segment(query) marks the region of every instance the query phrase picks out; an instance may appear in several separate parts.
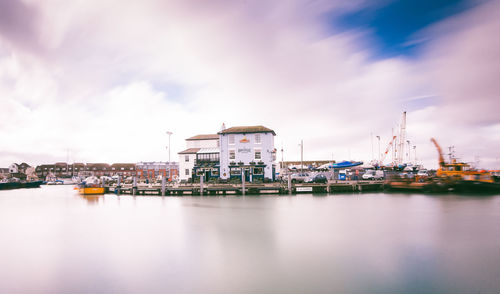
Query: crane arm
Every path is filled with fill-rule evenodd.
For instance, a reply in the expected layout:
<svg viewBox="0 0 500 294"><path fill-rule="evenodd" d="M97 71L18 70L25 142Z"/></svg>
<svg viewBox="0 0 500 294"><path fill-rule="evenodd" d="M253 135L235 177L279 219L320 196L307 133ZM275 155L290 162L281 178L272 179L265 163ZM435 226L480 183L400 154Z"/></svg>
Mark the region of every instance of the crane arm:
<svg viewBox="0 0 500 294"><path fill-rule="evenodd" d="M435 146L438 152L439 156L439 164L440 166L444 166L445 163L441 147L440 146L434 138L431 138L431 141Z"/></svg>
<svg viewBox="0 0 500 294"><path fill-rule="evenodd" d="M391 147L397 136L393 136L393 137L389 143L389 144L386 149L386 150L383 155L381 160L381 164L383 163L387 155L390 150Z"/></svg>

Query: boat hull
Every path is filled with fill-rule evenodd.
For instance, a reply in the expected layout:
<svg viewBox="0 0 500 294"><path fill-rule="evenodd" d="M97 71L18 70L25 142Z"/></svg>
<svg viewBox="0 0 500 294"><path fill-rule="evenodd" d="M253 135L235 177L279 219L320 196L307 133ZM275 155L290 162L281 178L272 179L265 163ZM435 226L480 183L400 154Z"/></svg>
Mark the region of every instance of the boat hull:
<svg viewBox="0 0 500 294"><path fill-rule="evenodd" d="M79 189L79 193L82 195L100 195L105 193L105 188L103 187L80 187Z"/></svg>
<svg viewBox="0 0 500 294"><path fill-rule="evenodd" d="M7 190L25 188L39 188L43 181L33 181L31 182L14 182L4 183L0 183L0 190Z"/></svg>
<svg viewBox="0 0 500 294"><path fill-rule="evenodd" d="M500 183L489 182L473 181L461 181L456 184L455 189L457 192L472 193L496 193L494 194L500 193Z"/></svg>

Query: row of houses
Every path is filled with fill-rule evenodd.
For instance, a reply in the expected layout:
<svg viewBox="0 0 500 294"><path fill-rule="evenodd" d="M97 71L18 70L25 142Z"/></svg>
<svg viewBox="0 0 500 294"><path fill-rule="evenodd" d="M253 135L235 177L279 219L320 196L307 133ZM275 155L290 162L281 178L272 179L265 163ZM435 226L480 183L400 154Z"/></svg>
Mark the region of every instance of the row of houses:
<svg viewBox="0 0 500 294"><path fill-rule="evenodd" d="M194 136L186 139L186 149L178 153L179 155L179 179L188 181L202 177L206 180L215 179L230 179L235 178L240 179L244 176L246 181L251 182L257 179L265 180L263 179L274 180L276 173L276 150L274 147L274 136L276 135L274 131L264 126L244 126L227 128L223 125L220 132L216 134L203 134Z"/></svg>
<svg viewBox="0 0 500 294"><path fill-rule="evenodd" d="M116 163L112 164L102 163L70 163L59 162L54 164L46 164L37 166L35 170L38 177L43 179L49 175L53 175L57 177L71 177L81 175L109 176L120 175L125 177L130 176L136 176L140 178L155 178L159 176L166 177L170 179L178 177L179 172L178 163L174 162L150 162L128 163Z"/></svg>

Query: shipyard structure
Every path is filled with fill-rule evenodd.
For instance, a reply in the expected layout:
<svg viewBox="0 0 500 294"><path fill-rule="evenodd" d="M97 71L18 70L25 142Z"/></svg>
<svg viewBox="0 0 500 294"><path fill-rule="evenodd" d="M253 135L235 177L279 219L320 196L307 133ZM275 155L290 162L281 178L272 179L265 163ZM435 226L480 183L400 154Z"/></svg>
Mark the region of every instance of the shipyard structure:
<svg viewBox="0 0 500 294"><path fill-rule="evenodd" d="M238 179L240 182L243 176L247 182L275 180L276 167L275 163L276 159L276 150L274 147L274 136L276 135L274 131L264 126L244 126L227 128L223 125L221 131L216 134L207 134L197 135L186 139L186 150L179 152L179 178L186 181L195 180L199 180L201 176L206 181L219 179L224 180Z"/></svg>

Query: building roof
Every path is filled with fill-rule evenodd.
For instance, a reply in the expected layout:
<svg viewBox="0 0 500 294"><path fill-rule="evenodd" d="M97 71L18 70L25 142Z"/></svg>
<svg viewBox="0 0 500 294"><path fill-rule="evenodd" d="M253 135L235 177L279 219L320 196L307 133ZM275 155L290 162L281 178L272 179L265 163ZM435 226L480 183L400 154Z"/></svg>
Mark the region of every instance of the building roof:
<svg viewBox="0 0 500 294"><path fill-rule="evenodd" d="M236 127L232 127L221 131L217 134L230 134L259 133L266 133L270 132L274 135L276 135L274 131L266 127L262 126L238 126Z"/></svg>
<svg viewBox="0 0 500 294"><path fill-rule="evenodd" d="M179 154L195 154L202 148L191 148L187 149L178 153Z"/></svg>
<svg viewBox="0 0 500 294"><path fill-rule="evenodd" d="M185 140L212 140L219 139L219 135L217 134L200 134L202 135L197 135L189 138Z"/></svg>
<svg viewBox="0 0 500 294"><path fill-rule="evenodd" d="M112 167L119 168L124 167L131 168L129 167L134 167L137 165L134 163L114 163L110 166Z"/></svg>
<svg viewBox="0 0 500 294"><path fill-rule="evenodd" d="M215 153L219 153L220 151L220 149L218 148L202 148L196 153L200 154Z"/></svg>

